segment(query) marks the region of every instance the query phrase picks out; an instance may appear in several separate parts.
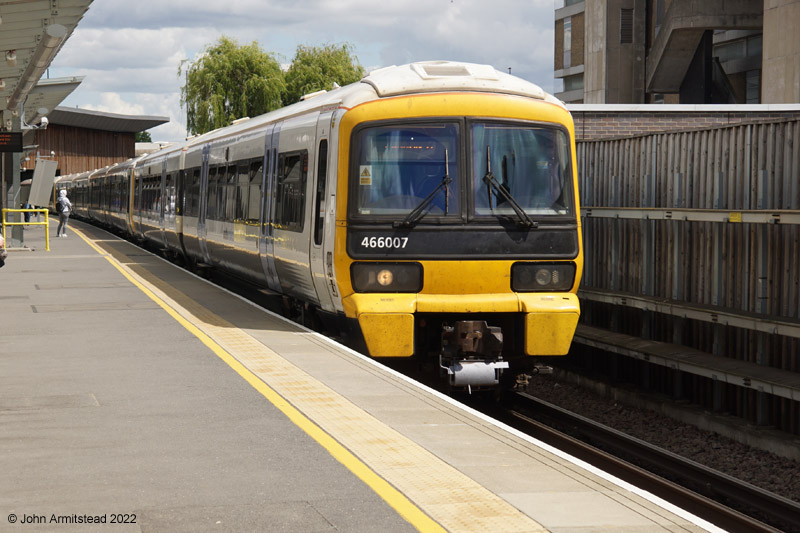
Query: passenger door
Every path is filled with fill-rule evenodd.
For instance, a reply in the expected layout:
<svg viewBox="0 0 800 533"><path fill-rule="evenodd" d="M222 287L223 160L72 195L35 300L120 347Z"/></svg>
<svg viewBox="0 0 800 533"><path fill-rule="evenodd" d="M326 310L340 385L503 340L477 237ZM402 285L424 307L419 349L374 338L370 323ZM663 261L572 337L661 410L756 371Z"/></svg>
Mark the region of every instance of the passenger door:
<svg viewBox="0 0 800 533"><path fill-rule="evenodd" d="M317 122L316 145L316 160L314 168L312 189L313 193L311 200L312 223L309 254L312 278L321 308L326 311L333 312L334 310L330 292L331 288L326 275L325 250L325 232L326 210L328 206L328 176L331 169L331 153L329 149L330 125L333 112L327 112L321 114Z"/></svg>
<svg viewBox="0 0 800 533"><path fill-rule="evenodd" d="M265 139L265 155L262 190L262 196L260 222L261 231L259 245L259 252L268 288L273 291L280 292L280 285L274 259L274 216L278 142L281 123L268 127Z"/></svg>
<svg viewBox="0 0 800 533"><path fill-rule="evenodd" d="M200 181L200 188L199 192L200 200L197 228L197 234L198 244L203 258L203 262L207 264L211 264L206 238L206 218L208 205L208 183L209 173L210 145L206 144L202 149Z"/></svg>

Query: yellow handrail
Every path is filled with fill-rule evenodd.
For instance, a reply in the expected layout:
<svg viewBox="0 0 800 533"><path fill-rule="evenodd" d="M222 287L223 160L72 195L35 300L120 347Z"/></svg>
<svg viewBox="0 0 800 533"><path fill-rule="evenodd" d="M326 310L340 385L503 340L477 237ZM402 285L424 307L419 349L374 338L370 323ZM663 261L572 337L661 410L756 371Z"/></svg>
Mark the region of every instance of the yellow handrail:
<svg viewBox="0 0 800 533"><path fill-rule="evenodd" d="M6 242L6 226L43 225L45 226L46 247L46 251L50 251L49 238L49 209L14 209L2 208L3 232L3 238ZM7 213L44 213L44 222L10 222L6 221L6 217Z"/></svg>

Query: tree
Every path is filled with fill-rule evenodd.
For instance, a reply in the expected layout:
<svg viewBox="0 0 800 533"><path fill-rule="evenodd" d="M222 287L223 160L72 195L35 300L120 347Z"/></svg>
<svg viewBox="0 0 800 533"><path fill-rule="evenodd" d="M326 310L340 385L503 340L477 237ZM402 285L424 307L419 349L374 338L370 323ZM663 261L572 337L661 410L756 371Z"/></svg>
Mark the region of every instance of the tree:
<svg viewBox="0 0 800 533"><path fill-rule="evenodd" d="M178 69L179 78L185 71L186 81L181 90L181 106L185 107L187 115L187 128L190 134L198 134L231 124L234 120L247 116L253 117L281 107L281 96L285 88L284 80L280 65L271 53L263 52L256 42L243 46L223 35L216 44L206 47L203 54L194 62L182 61Z"/></svg>
<svg viewBox="0 0 800 533"><path fill-rule="evenodd" d="M139 143L140 142L145 142L149 143L153 141L152 140L150 133L146 131L140 131L142 132L137 132L135 135L135 142Z"/></svg>
<svg viewBox="0 0 800 533"><path fill-rule="evenodd" d="M284 94L284 102L288 104L298 102L303 95L320 90L329 90L333 88L335 83L343 86L360 80L365 73L357 58L351 55L352 46L346 43L339 46L335 45L327 45L319 47L299 45L291 65L285 75L286 83L286 90Z"/></svg>

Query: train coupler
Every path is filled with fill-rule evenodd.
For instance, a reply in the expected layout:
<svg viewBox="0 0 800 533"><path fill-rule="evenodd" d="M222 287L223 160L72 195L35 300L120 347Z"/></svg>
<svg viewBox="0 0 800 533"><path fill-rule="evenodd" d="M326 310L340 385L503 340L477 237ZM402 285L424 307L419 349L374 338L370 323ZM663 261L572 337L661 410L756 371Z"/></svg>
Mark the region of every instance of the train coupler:
<svg viewBox="0 0 800 533"><path fill-rule="evenodd" d="M499 383L502 372L509 367L509 363L502 360L503 335L500 327L488 326L485 321L456 321L453 326L443 325L441 350L439 360L440 367L447 373L449 386L466 389L470 394L473 387L481 388L496 387Z"/></svg>

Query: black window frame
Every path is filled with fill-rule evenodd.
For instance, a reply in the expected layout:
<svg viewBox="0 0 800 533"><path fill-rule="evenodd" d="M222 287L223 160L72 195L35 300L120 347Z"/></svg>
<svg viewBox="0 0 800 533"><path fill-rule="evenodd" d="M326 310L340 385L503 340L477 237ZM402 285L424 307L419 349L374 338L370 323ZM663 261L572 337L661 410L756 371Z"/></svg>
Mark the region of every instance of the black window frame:
<svg viewBox="0 0 800 533"><path fill-rule="evenodd" d="M276 206L273 218L277 228L282 230L303 233L305 218L308 175L308 149L278 152L278 159L275 194ZM287 175L287 159L299 158L300 170L299 182L300 186L296 187L287 181L294 178ZM299 195L294 198L290 198L294 190L299 190Z"/></svg>
<svg viewBox="0 0 800 533"><path fill-rule="evenodd" d="M316 193L315 195L314 220L314 246L320 246L323 240L325 211L325 196L327 184L328 166L328 139L323 137L318 144L317 151Z"/></svg>
<svg viewBox="0 0 800 533"><path fill-rule="evenodd" d="M545 225L575 224L578 200L576 197L573 170L575 163L572 151L572 137L566 125L560 123L533 120L475 116L461 117L424 117L408 119L392 119L365 122L356 126L351 133L348 185L348 199L347 220L351 224L385 225L399 220L397 215L370 214L366 215L357 213L359 176L357 148L358 136L363 129L379 126L455 123L459 124L459 141L458 168L461 175L451 178L460 180L460 211L447 216L427 215L418 221L418 225L444 225L451 226L460 224L473 226L498 225L508 225L510 217L504 215L475 215L475 194L473 188L473 166L471 149L473 144L473 125L478 124L496 124L522 127L543 128L556 130L564 134L566 140L568 162L564 171L566 177L564 194L571 200L567 214L527 214L531 219Z"/></svg>
<svg viewBox="0 0 800 533"><path fill-rule="evenodd" d="M363 130L375 127L397 126L415 126L455 124L457 129L457 144L458 151L456 164L460 174L465 173L469 162L466 157L467 143L467 125L464 117L436 116L438 117L419 117L392 119L365 122L356 126L351 133L348 190L348 221L356 224L361 223L383 224L401 220L404 215L392 214L361 214L357 212L359 188L359 163L357 152L359 136ZM439 214L428 214L419 220L419 224L433 224L452 225L466 222L465 211L464 207L467 199L463 186L464 182L460 175L456 178L451 176L454 182L458 182L458 199L459 209L452 212L447 215Z"/></svg>
<svg viewBox="0 0 800 533"><path fill-rule="evenodd" d="M568 163L564 171L565 177L565 188L563 194L569 197L571 202L569 211L565 214L538 214L526 213L531 220L544 224L574 223L576 218L577 204L574 187L573 168L574 163L571 149L572 143L568 128L564 124L520 119L509 119L490 117L468 117L466 121L468 150L470 159L467 165L465 178L468 198L466 208L466 216L469 224L496 224L501 221L505 222L513 219L514 215L492 215L477 215L475 205L475 192L473 188L473 170L471 148L473 144L473 125L478 124L492 124L533 127L551 129L562 132L566 137Z"/></svg>

